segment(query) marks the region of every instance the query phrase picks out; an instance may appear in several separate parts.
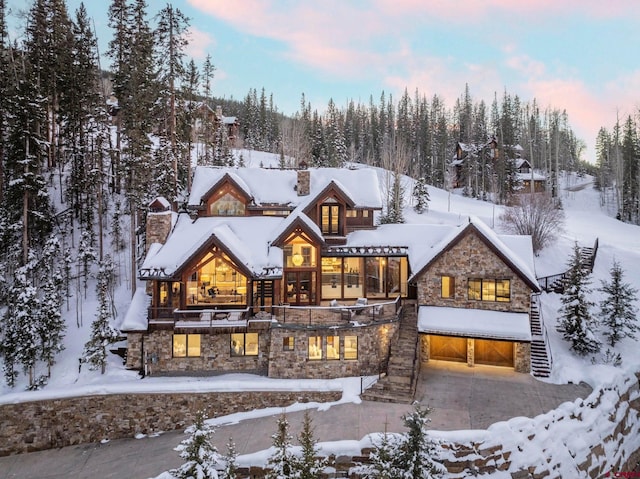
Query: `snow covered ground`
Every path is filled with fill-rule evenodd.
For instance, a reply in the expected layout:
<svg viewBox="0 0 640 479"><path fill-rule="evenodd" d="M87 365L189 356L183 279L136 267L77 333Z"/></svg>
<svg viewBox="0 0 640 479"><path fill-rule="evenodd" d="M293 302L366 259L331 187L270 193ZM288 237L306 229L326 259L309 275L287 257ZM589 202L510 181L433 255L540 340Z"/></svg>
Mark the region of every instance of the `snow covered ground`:
<svg viewBox="0 0 640 479"><path fill-rule="evenodd" d="M39 391L26 391L27 379L24 375L20 377L16 387L11 390L3 381L0 385L0 404L74 395L134 392L229 390L260 389L296 389L301 387L321 390L341 388L345 391L342 401L359 402L358 394L360 382L352 379L292 381L270 379L244 375L230 375L211 378L146 378L141 380L137 372L125 370L119 357L111 356L106 374L101 375L99 371L89 371L86 365L79 367L79 358L97 310L93 282L90 282L87 296L75 294L63 311L67 318L66 348L58 357L47 386ZM575 241L582 246L590 246L599 238L599 250L592 277L593 301L598 302L602 296L597 290L601 280L609 280L609 271L614 259L620 262L625 272L624 280L640 290L640 227L622 223L609 216L600 205L599 193L593 189L589 178L577 178L573 176L565 179L561 195L566 217L566 227L557 240L535 259L537 277L565 271ZM618 367L602 363L601 356L581 358L569 351L568 345L555 330L559 305L559 295L542 294L543 317L549 333L554 364L550 382L561 383L586 381L595 389L611 381L619 381L630 372L640 370L640 350L633 339L623 339L614 349L622 358L622 365ZM416 214L408 204L404 218L409 223L458 224L467 221L467 215L475 215L500 232L499 217L503 207L464 197L430 187L429 211L421 215ZM125 252L115 256L122 277L118 290L116 305L119 322L124 317L131 294L126 278L128 269L127 260L128 256ZM276 165L279 158L275 155L253 151L242 151L247 166ZM239 415L231 420L237 420L274 413L266 410ZM363 446L345 443L334 447L354 448ZM293 407L317 407L319 405L307 404ZM46 372L43 366L36 374L41 375ZM585 183L584 189L574 187ZM228 423L230 418L219 419ZM461 437L468 436L461 431Z"/></svg>

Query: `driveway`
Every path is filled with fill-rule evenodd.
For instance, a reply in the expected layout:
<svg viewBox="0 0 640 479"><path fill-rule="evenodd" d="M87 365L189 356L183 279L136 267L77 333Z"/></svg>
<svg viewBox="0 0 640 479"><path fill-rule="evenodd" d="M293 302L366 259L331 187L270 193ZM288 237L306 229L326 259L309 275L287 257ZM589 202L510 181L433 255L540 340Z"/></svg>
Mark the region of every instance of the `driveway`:
<svg viewBox="0 0 640 479"><path fill-rule="evenodd" d="M415 398L422 404L433 408L430 427L437 430L483 429L495 422L518 416L535 416L555 408L563 402L586 396L592 391L587 385L553 385L541 382L528 375L516 373L506 368L483 366L469 368L466 364L432 361L422 370ZM115 440L104 444L87 444L0 458L0 479L17 478L26 479L83 478L92 479L121 478L142 479L152 477L181 464L178 453L172 449L185 437L183 433L173 431L154 437ZM342 404L323 410L310 410L316 437L321 441L348 439L358 440L370 432L404 432L401 415L412 410L413 406L370 402L366 401L361 404ZM266 449L271 446L271 436L276 430L276 416L248 420L218 428L214 441L222 453L229 438L233 437L238 453L245 454ZM296 436L301 428L303 412L295 412L287 415L292 435Z"/></svg>

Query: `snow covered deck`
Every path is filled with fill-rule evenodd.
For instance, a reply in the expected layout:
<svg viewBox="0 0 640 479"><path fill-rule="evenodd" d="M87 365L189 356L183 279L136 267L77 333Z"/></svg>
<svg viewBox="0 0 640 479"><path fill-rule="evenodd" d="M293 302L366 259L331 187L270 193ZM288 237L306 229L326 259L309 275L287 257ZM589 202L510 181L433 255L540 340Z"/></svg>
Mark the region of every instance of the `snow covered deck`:
<svg viewBox="0 0 640 479"><path fill-rule="evenodd" d="M418 330L422 333L490 339L531 342L531 333L528 313L500 312L474 309L428 306L420 306L418 314Z"/></svg>

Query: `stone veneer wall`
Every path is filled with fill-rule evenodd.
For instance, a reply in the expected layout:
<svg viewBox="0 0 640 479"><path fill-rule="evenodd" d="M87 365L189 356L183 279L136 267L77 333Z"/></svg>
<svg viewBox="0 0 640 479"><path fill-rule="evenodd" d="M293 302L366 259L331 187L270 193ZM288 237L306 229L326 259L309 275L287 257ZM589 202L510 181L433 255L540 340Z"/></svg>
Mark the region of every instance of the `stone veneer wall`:
<svg viewBox="0 0 640 479"><path fill-rule="evenodd" d="M457 244L437 258L425 273L419 278L417 287L418 295L418 304L423 305L492 310L497 311L530 312L530 288L475 234L470 233L464 236ZM468 300L468 278L511 279L511 302L499 302ZM455 276L455 297L451 299L445 299L441 297L441 276Z"/></svg>
<svg viewBox="0 0 640 479"><path fill-rule="evenodd" d="M205 410L210 418L267 407L284 407L297 402L328 402L340 400L342 391L244 391L237 392L121 394L90 396L17 403L0 405L0 416L2 420L0 431L0 456L99 441L103 439L131 438L140 433L148 434L156 432L181 429L193 424L196 412Z"/></svg>
<svg viewBox="0 0 640 479"><path fill-rule="evenodd" d="M606 477L637 477L640 458L640 391L638 385L640 374L630 376L624 383L594 391L589 398L582 400L575 406L568 403L546 414L533 418L515 418L508 421L497 423L487 430L477 431L477 438L459 442L440 439L440 461L447 470L446 478L461 479L471 477L501 477L515 479L564 479L578 477L589 479L598 479ZM318 479L342 478L359 479L363 477L351 471L355 466L368 463L372 448L365 447L357 454L329 455L329 465L333 471L328 474L321 474ZM263 479L268 471L258 465L241 467L238 471L238 478ZM325 444L333 451L337 449L332 443L321 443L320 448ZM458 433L453 430L453 438ZM448 432L442 432L445 438Z"/></svg>
<svg viewBox="0 0 640 479"><path fill-rule="evenodd" d="M379 375L380 370L384 369L389 357L389 343L396 333L399 323L395 321L382 324L371 324L367 326L313 329L298 329L284 327L271 329L271 344L269 350L269 377L276 378L329 378L371 375ZM328 335L340 337L340 359L331 359L309 360L308 355L308 337L313 336L323 336L323 355L326 354L326 339ZM344 340L345 336L358 336L358 360L344 360ZM294 350L286 352L283 348L283 338L294 336Z"/></svg>
<svg viewBox="0 0 640 479"><path fill-rule="evenodd" d="M199 372L266 372L268 363L269 330L246 328L247 333L258 332L258 356L247 356L241 357L231 356L231 340L230 333L241 332L233 330L212 334L195 330L190 331L180 330L175 333L201 333L201 356L173 358L173 331L159 330L144 334L144 349L148 357L153 353L157 358L157 362L152 364L148 362L149 374ZM139 369L141 365L142 333L128 333L127 342L127 369Z"/></svg>
<svg viewBox="0 0 640 479"><path fill-rule="evenodd" d="M305 196L310 194L310 171L305 169L303 170L297 170L297 184L296 188L298 196Z"/></svg>
<svg viewBox="0 0 640 479"><path fill-rule="evenodd" d="M171 230L173 213L169 210L164 212L148 212L146 219L146 244L147 252L151 244L156 243L164 244Z"/></svg>

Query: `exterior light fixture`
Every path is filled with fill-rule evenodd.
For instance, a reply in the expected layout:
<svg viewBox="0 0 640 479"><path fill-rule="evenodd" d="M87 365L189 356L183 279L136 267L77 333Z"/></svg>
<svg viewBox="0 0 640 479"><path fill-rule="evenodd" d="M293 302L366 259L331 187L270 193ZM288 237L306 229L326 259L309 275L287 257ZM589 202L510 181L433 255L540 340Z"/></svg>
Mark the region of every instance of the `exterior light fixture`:
<svg viewBox="0 0 640 479"><path fill-rule="evenodd" d="M291 260L292 260L293 265L298 267L302 265L304 261L304 259L302 255L298 253L297 253L293 255Z"/></svg>

